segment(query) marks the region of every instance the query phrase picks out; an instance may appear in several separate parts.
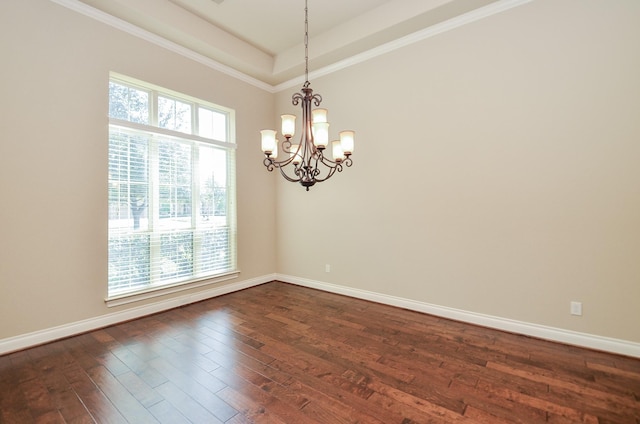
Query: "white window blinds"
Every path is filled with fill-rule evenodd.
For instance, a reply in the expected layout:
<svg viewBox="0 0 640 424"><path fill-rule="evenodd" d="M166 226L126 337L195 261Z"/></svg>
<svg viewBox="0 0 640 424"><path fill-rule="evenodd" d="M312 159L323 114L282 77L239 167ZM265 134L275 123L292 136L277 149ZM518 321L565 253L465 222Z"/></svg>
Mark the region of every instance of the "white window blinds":
<svg viewBox="0 0 640 424"><path fill-rule="evenodd" d="M109 85L109 254L108 289L110 297L209 278L236 270L235 183L235 145L232 140L233 111L144 84L112 78Z"/></svg>

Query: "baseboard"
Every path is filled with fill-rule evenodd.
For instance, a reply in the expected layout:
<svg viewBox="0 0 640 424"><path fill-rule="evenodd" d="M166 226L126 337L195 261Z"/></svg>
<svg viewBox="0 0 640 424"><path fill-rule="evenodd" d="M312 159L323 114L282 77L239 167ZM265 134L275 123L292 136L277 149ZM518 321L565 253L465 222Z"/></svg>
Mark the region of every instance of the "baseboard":
<svg viewBox="0 0 640 424"><path fill-rule="evenodd" d="M605 337L487 315L427 303L339 285L281 274L270 274L263 276L238 282L137 307L55 327L0 340L0 355L24 349L123 322L259 285L276 280L329 292L407 309L468 323L577 346L640 358L640 343Z"/></svg>
<svg viewBox="0 0 640 424"><path fill-rule="evenodd" d="M538 338L602 351L640 358L640 343L605 337L514 320L451 308L354 288L286 275L277 274L276 278L280 281L379 303L425 313L445 318Z"/></svg>
<svg viewBox="0 0 640 424"><path fill-rule="evenodd" d="M270 282L276 279L275 273L256 278L232 283L217 287L156 302L133 308L59 326L0 340L0 355L28 348L75 335L160 312L222 295Z"/></svg>

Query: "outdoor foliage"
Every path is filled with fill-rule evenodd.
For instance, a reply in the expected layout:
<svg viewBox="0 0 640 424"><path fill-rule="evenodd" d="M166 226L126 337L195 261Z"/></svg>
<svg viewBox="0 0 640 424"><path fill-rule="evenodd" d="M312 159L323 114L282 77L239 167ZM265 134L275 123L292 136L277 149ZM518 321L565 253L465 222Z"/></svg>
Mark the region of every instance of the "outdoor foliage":
<svg viewBox="0 0 640 424"><path fill-rule="evenodd" d="M109 117L123 121L120 125L111 125L109 139L109 291L113 293L181 280L223 271L231 264L230 228L227 219L227 152L221 148L173 136L154 134L153 126L187 134L193 133L193 111L199 106L115 82L110 82ZM203 108L198 116L206 118L207 132L220 135L220 129L211 127L220 123L222 114ZM127 122L149 126L150 131L140 131L139 127L127 128ZM150 116L150 110L157 110L157 117ZM153 101L157 102L155 107L150 106Z"/></svg>

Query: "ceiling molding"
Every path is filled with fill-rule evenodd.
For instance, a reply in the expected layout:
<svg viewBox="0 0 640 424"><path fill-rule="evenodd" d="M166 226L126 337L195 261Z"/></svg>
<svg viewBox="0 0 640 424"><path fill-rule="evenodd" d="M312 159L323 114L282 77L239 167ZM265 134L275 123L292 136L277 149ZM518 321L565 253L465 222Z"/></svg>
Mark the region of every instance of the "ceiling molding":
<svg viewBox="0 0 640 424"><path fill-rule="evenodd" d="M347 59L342 60L309 73L309 80L319 78L377 57L454 29L533 1L534 0L502 0L421 30L353 56ZM304 77L299 77L274 86L275 92L278 92L304 83Z"/></svg>
<svg viewBox="0 0 640 424"><path fill-rule="evenodd" d="M304 83L304 77L300 76L276 85L273 85L248 75L231 67L169 40L86 4L78 0L50 0L53 2L74 11L166 49L251 85L271 93L275 93ZM348 58L323 67L315 71L310 72L309 79L321 77L355 65L434 36L530 2L534 0L500 0L490 4L423 29L352 56Z"/></svg>
<svg viewBox="0 0 640 424"><path fill-rule="evenodd" d="M240 80L263 90L270 92L275 92L274 86L257 79L219 62L178 44L111 15L86 4L78 0L49 0L55 3L117 29L161 47L202 64L210 68Z"/></svg>

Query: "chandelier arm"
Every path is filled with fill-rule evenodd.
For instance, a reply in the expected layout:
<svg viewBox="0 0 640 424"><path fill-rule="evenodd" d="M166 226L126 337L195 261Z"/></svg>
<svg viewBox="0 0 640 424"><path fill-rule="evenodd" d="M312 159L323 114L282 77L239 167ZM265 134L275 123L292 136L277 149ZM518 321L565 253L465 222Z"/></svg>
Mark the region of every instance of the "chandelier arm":
<svg viewBox="0 0 640 424"><path fill-rule="evenodd" d="M276 166L274 166L273 160L268 157L265 157L264 161L263 159L263 164L267 169L270 172L274 170Z"/></svg>
<svg viewBox="0 0 640 424"><path fill-rule="evenodd" d="M350 155L349 155L339 162L332 160L324 156L322 162L325 166L330 167L334 167L337 165L342 165L347 167L351 167L353 163L353 162Z"/></svg>
<svg viewBox="0 0 640 424"><path fill-rule="evenodd" d="M292 182L300 182L302 178L298 174L297 176L298 170L298 168L295 168L297 178L290 177L287 173L286 174L283 167L280 167L278 168L281 174L287 181Z"/></svg>
<svg viewBox="0 0 640 424"><path fill-rule="evenodd" d="M336 162L330 159L323 155L321 159L321 163L327 167L331 168L338 164L338 162Z"/></svg>
<svg viewBox="0 0 640 424"><path fill-rule="evenodd" d="M281 161L277 161L271 158L265 158L263 162L263 163L267 168L271 165L272 169L269 169L270 171L274 168L279 168L287 166L287 165L293 161L293 158L289 158Z"/></svg>
<svg viewBox="0 0 640 424"><path fill-rule="evenodd" d="M340 162L334 161L324 156L323 156L321 161L323 165L329 168L335 168L342 165L344 162L345 161Z"/></svg>
<svg viewBox="0 0 640 424"><path fill-rule="evenodd" d="M295 154L285 159L278 161L270 157L266 157L263 161L264 166L267 167L267 171L273 171L273 169L278 168L282 169L287 166L294 161L295 157L299 150L299 148L295 153ZM293 153L290 149L292 143L288 139L283 142L283 148L284 152L289 154ZM281 169L281 174L283 172Z"/></svg>
<svg viewBox="0 0 640 424"><path fill-rule="evenodd" d="M328 167L328 172L326 176L322 178L318 177L315 178L316 182L323 182L327 180L332 177L335 173L336 171L340 172L342 171L337 168L339 167Z"/></svg>
<svg viewBox="0 0 640 424"><path fill-rule="evenodd" d="M332 166L329 166L325 161L326 158L324 156L322 150L315 150L315 151L311 159L315 160L314 166L309 169L313 171L312 175L315 182L320 182L324 181L332 176L335 172ZM329 174L325 177L320 177L321 173L326 169ZM323 167L320 166L322 163Z"/></svg>
<svg viewBox="0 0 640 424"><path fill-rule="evenodd" d="M291 149L292 144L289 138L282 142L283 152L291 155L287 158L280 161L274 160L276 159L267 156L263 162L265 166L273 166L269 171L273 170L273 168L283 167L289 165L295 158L295 154L299 153L299 148L296 152L292 152ZM296 153L292 156L291 153Z"/></svg>
<svg viewBox="0 0 640 424"><path fill-rule="evenodd" d="M343 166L350 167L352 166L352 161L350 157L346 158L340 162L336 162L329 159L323 156L321 163L329 170L327 177L321 178L316 178L316 182L321 182L325 181L335 174L335 172L343 172Z"/></svg>
<svg viewBox="0 0 640 424"><path fill-rule="evenodd" d="M280 173L287 181L292 182L300 182L301 178L298 175L298 170L299 169L295 168L295 172L298 178L294 178L290 176L284 171L286 164L284 166L283 163L288 161L276 162L269 158L265 158L264 163L268 171L270 172L277 168L280 172Z"/></svg>
<svg viewBox="0 0 640 424"><path fill-rule="evenodd" d="M320 173L319 167L319 163L321 163L323 156L322 151L318 150L316 150L310 160L312 159L316 160L313 168L315 169L315 174L314 176Z"/></svg>
<svg viewBox="0 0 640 424"><path fill-rule="evenodd" d="M302 93L298 92L296 92L296 93L292 95L292 104L295 106L297 106L300 102L304 100L304 97Z"/></svg>
<svg viewBox="0 0 640 424"><path fill-rule="evenodd" d="M290 140L290 138L286 138L285 141L282 142L282 147L284 152L287 153L291 153L291 148L292 144Z"/></svg>

